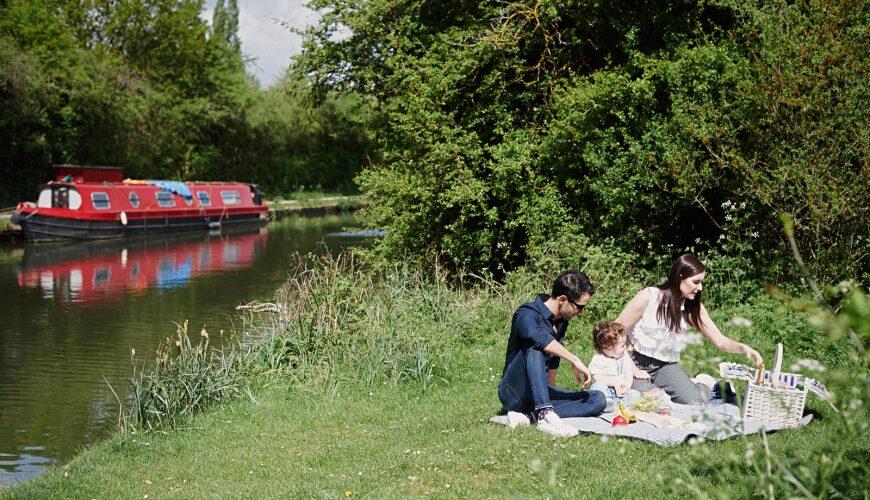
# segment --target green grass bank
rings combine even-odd
[[[504,285],[477,279],[462,283],[406,265],[372,269],[348,253],[336,258],[302,261],[271,304],[245,311],[239,330],[261,341],[208,352],[203,343],[218,341],[213,333],[188,343],[182,334],[180,349],[169,340],[143,370],[138,359],[133,412],[127,413],[125,430],[83,452],[64,467],[53,467],[44,477],[0,490],[0,498],[96,498],[366,496],[373,497],[434,496],[641,497],[660,495],[683,497],[863,497],[868,492],[867,463],[866,364],[846,338],[828,339],[807,313],[795,312],[786,303],[763,293],[728,298],[712,293],[708,303],[717,323],[723,326],[736,316],[751,320],[751,328],[724,327],[727,334],[752,345],[770,359],[777,341],[786,343],[786,367],[799,358],[820,359],[829,369],[816,375],[836,394],[839,413],[812,396],[807,408],[817,415],[809,427],[725,441],[665,448],[641,442],[588,436],[556,440],[531,428],[512,431],[485,422],[501,408],[496,395],[510,316],[517,305],[546,288],[547,275],[530,269],[514,273]],[[586,361],[593,355],[590,332],[594,323],[613,318],[632,293],[653,279],[652,275],[590,253],[581,264],[600,286],[585,315],[571,322],[566,344]],[[705,344],[691,347],[683,358],[688,369],[712,372],[719,359],[741,360]],[[709,289],[733,290],[710,276]],[[571,387],[570,374],[563,369],[558,383]]]

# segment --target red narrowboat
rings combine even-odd
[[[12,222],[21,226],[27,240],[98,239],[113,238],[173,231],[213,230],[228,227],[262,226],[268,222],[268,208],[264,205],[263,194],[255,184],[228,182],[184,182],[153,180],[132,180],[123,178],[123,169],[118,167],[91,167],[67,165],[55,165],[57,179],[41,186],[37,202],[21,202],[12,217]]]

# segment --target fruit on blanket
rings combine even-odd
[[[662,405],[662,401],[658,393],[649,392],[644,394],[642,398],[632,403],[634,410],[640,411],[658,413]]]
[[[617,416],[622,416],[626,423],[631,423],[636,422],[636,415],[632,412],[619,401],[617,401],[617,406],[616,410]]]
[[[618,414],[613,418],[612,422],[612,426],[626,426],[628,422],[624,416]]]

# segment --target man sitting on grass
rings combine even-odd
[[[571,364],[575,378],[585,388],[590,384],[590,372],[582,361],[562,345],[569,320],[581,313],[596,289],[584,273],[570,269],[559,275],[554,282],[551,295],[539,294],[534,301],[523,304],[518,308],[513,317],[502,378],[498,387],[499,398],[508,414],[508,427],[513,428],[535,422],[538,429],[555,436],[575,436],[579,430],[562,422],[560,418],[594,416],[602,413],[606,405],[606,397],[599,391],[570,391],[553,386],[561,358]]]

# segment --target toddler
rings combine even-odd
[[[608,399],[608,403],[606,411],[610,411],[615,404],[615,400],[630,402],[640,398],[641,394],[636,390],[631,389],[634,378],[650,380],[650,374],[636,367],[630,355],[627,343],[627,335],[624,327],[618,323],[602,323],[595,326],[593,330],[593,341],[597,352],[588,365],[593,381],[590,389],[603,392]]]

